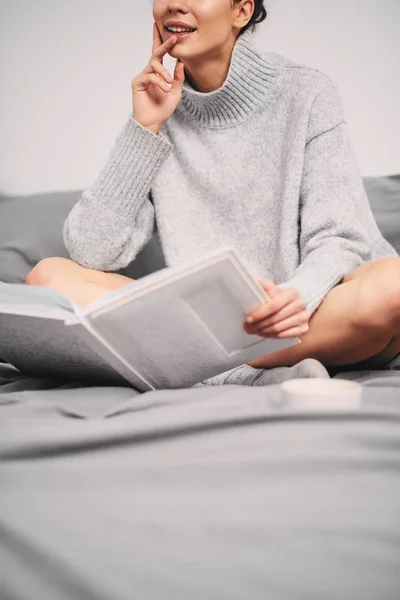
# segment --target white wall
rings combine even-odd
[[[7,194],[28,194],[42,191],[80,189],[88,186],[95,180],[131,110],[131,80],[146,64],[151,48],[151,0],[0,0],[0,192]],[[398,62],[400,51],[398,28],[400,20],[400,0],[267,0],[269,16],[256,35],[255,42],[260,49],[286,54],[289,58],[323,70],[339,85],[352,139],[363,175],[400,173],[400,90]]]

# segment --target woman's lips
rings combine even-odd
[[[166,34],[168,38],[169,38],[175,35],[179,41],[186,38],[195,33],[196,33],[196,31],[192,32],[180,33],[169,32],[171,31],[166,30]]]

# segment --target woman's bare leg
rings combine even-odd
[[[116,288],[108,288],[102,285],[83,280],[81,281],[68,280],[61,278],[59,279],[55,279],[51,284],[44,286],[55,290],[61,293],[81,307],[85,307],[97,299],[107,295]]]
[[[82,307],[86,306],[95,300],[106,295],[114,290],[125,286],[135,281],[134,279],[115,273],[107,273],[83,267],[68,259],[63,258],[53,257],[39,262],[31,271],[28,275],[25,282],[28,285],[37,285],[53,289],[63,294],[68,298],[72,299],[75,303]]]

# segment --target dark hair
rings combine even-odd
[[[239,36],[243,34],[246,30],[252,27],[254,32],[256,25],[264,21],[267,17],[267,11],[264,5],[264,0],[254,0],[255,8],[254,6],[254,11],[250,20],[247,25],[242,28],[239,33]],[[233,0],[234,3],[238,3],[241,0]]]

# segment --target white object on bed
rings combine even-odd
[[[284,382],[281,385],[282,396],[285,402],[293,406],[295,410],[344,411],[348,410],[352,411],[361,407],[363,387],[357,382],[340,379],[333,379],[312,378],[308,379],[296,379]]]

